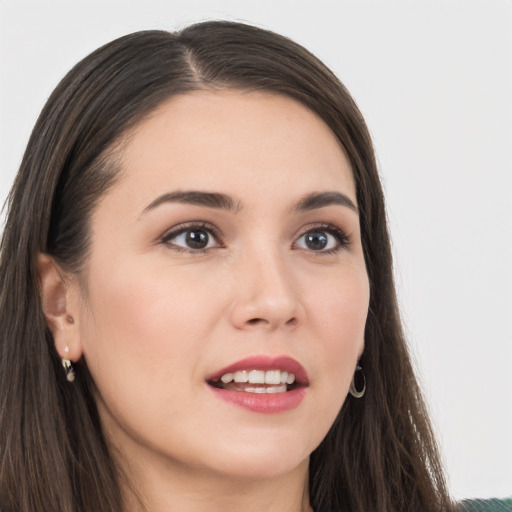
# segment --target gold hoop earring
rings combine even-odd
[[[366,389],[366,381],[364,373],[360,365],[358,363],[355,370],[354,375],[350,384],[349,391],[352,396],[359,399],[364,396]],[[362,380],[362,387],[358,390],[356,387],[356,377],[360,385]]]

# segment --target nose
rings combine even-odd
[[[304,309],[301,302],[298,284],[293,275],[293,270],[277,255],[252,255],[245,256],[238,266],[234,288],[234,300],[231,311],[231,322],[236,328],[245,330],[264,329],[270,331],[282,328],[288,330],[294,329],[302,322],[304,315]]]

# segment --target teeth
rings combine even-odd
[[[264,384],[265,382],[265,372],[260,370],[253,370],[249,372],[249,383],[256,384]]]
[[[285,385],[281,386],[278,386],[266,388],[266,392],[269,393],[277,393],[286,392],[287,390]]]
[[[233,381],[233,377],[234,377],[232,373],[227,373],[221,377],[221,381],[226,384],[232,381]]]
[[[248,372],[246,371],[238,371],[234,373],[234,379],[233,379],[235,382],[242,383],[248,382],[249,380]]]
[[[281,383],[280,378],[280,372],[279,370],[275,370],[273,371],[267,371],[265,374],[265,384],[279,384]]]
[[[253,370],[249,371],[237,371],[233,373],[225,373],[220,379],[222,383],[227,384],[231,382],[257,384],[267,384],[274,385],[285,384],[292,385],[295,381],[295,374],[286,372],[287,371],[273,370],[266,371],[260,370]],[[246,390],[253,389],[263,389],[261,388],[246,388]],[[255,392],[262,392],[260,391],[252,391]]]
[[[243,391],[241,388],[239,391],[254,393],[260,394],[269,393],[283,393],[287,391],[286,386],[284,385],[283,386],[267,387],[269,388],[261,387],[257,388],[249,387],[244,388]]]
[[[266,393],[266,388],[253,388],[249,387],[247,388],[246,388],[242,391],[249,392],[258,394],[262,394]]]

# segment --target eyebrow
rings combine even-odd
[[[311,193],[300,199],[294,208],[296,211],[303,212],[321,208],[332,205],[340,205],[348,208],[358,214],[358,208],[348,196],[342,193],[335,191],[326,191],[328,192],[315,193]]]
[[[222,193],[207,192],[199,191],[177,191],[163,194],[150,203],[142,212],[142,215],[166,203],[175,203],[190,204],[205,207],[230,211],[237,213],[242,207],[240,201]],[[358,208],[350,198],[344,194],[336,191],[326,191],[328,192],[314,193],[306,195],[297,202],[293,209],[298,212],[303,212],[318,209],[332,205],[339,205],[347,207],[358,214]]]
[[[206,207],[237,212],[241,209],[240,202],[223,193],[204,192],[200,191],[178,191],[164,194],[160,196],[153,201],[143,210],[142,215],[152,210],[165,203],[176,203],[189,204]]]

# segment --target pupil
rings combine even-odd
[[[186,238],[186,242],[189,247],[195,249],[201,249],[206,247],[208,243],[209,239],[207,231],[202,230],[191,231],[187,232]]]
[[[328,242],[327,236],[322,232],[310,232],[305,235],[306,243],[307,247],[313,250],[320,250],[325,248]]]

